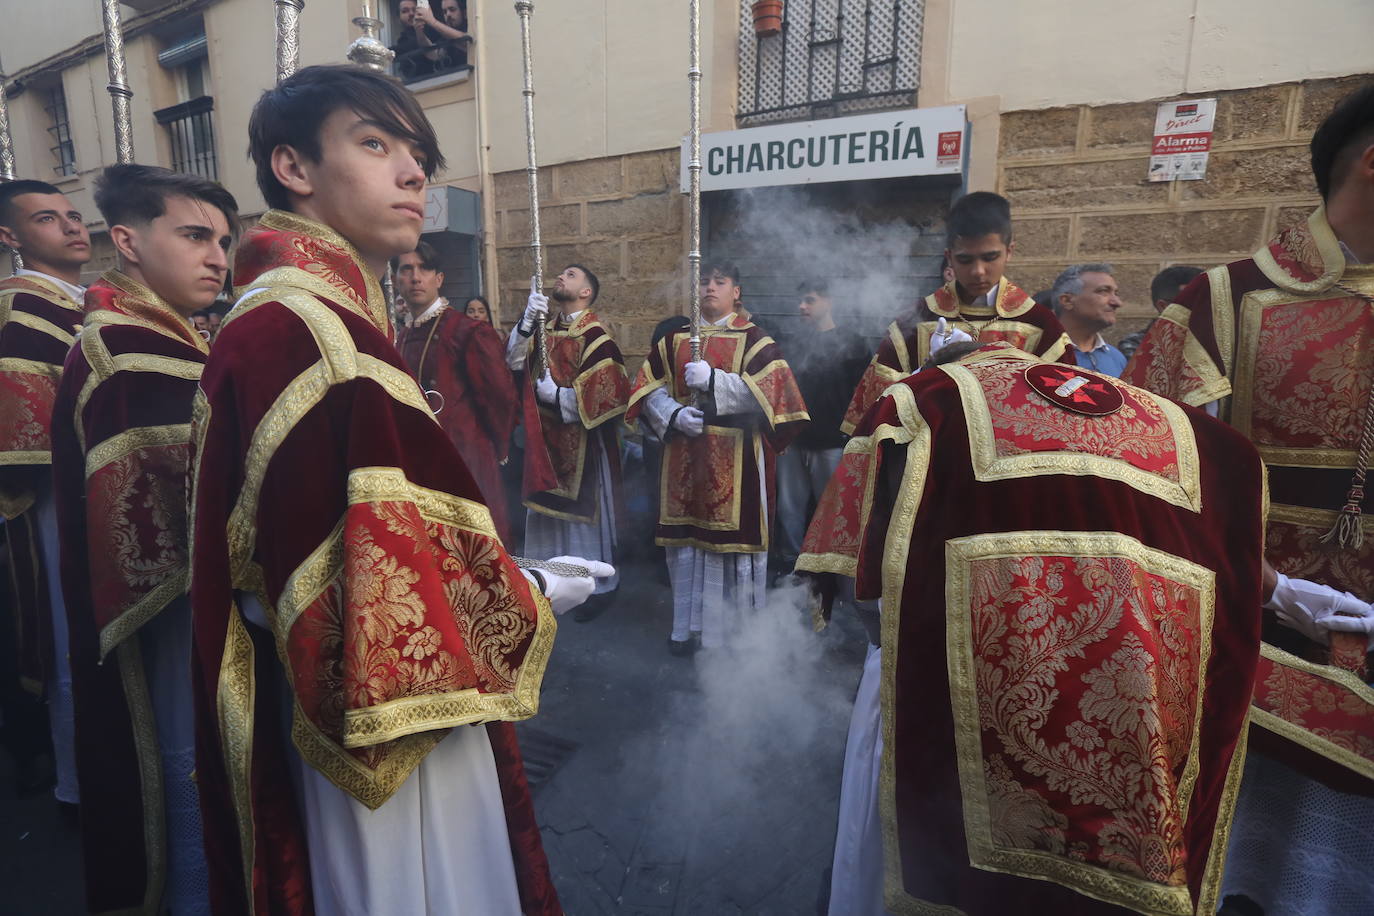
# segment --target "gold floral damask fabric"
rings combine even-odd
[[[1193,914],[1184,829],[1197,766],[1204,672],[1210,654],[1214,593],[1212,573],[1188,561],[1149,548],[1124,535],[1104,533],[1016,532],[956,539],[947,545],[947,585],[951,598],[947,640],[970,863],[978,867],[1052,880],[1100,899],[1162,913]]]
[[[552,621],[529,614],[529,587],[490,532],[490,518],[484,506],[411,487],[396,469],[355,470],[350,485],[355,499],[338,530],[296,571],[283,594],[276,627],[299,707],[294,731],[307,760],[370,807],[381,805],[448,727],[495,719],[524,719],[537,711],[539,678],[553,641]]]
[[[1196,441],[1183,412],[1175,405],[1140,390],[1114,385],[1122,394],[1122,407],[1108,416],[1092,416],[1064,410],[1047,410],[1043,398],[1022,378],[1027,364],[1024,355],[1014,351],[994,352],[984,357],[940,368],[960,384],[974,471],[980,480],[995,480],[1038,474],[1091,474],[1121,481],[1180,506],[1197,510],[1201,501]],[[1079,375],[1096,375],[1085,370],[1075,369]]]

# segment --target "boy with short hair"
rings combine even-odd
[[[970,339],[983,343],[1002,340],[1046,360],[1074,361],[1067,353],[1069,342],[1062,326],[1050,309],[1038,304],[1003,275],[1014,249],[1010,208],[1007,199],[990,192],[972,192],[955,203],[948,215],[946,261],[955,278],[924,300],[911,318],[894,321],[853,395],[842,428],[848,435],[886,387],[919,369],[942,343]]]
[[[228,191],[206,179],[151,166],[121,164],[104,170],[94,193],[120,261],[86,292],[87,315],[81,337],[66,359],[52,419],[53,462],[67,619],[78,728],[76,734],[87,901],[91,911],[209,913],[194,767],[194,722],[188,674],[191,646],[186,515],[192,402],[209,346],[190,321],[221,292],[228,268],[228,250],[238,226],[236,203]]]
[[[527,579],[503,547],[471,474],[439,425],[396,348],[378,278],[390,258],[415,250],[423,226],[425,181],[443,162],[432,126],[414,97],[391,77],[348,65],[306,67],[261,96],[250,121],[250,147],[261,191],[273,207],[242,241],[234,270],[241,297],[219,333],[197,401],[192,578],[198,723],[198,772],[214,896],[221,913],[337,913],[559,913],[511,722],[534,715],[555,629],[553,614],[579,604],[594,588],[593,578],[540,571]],[[560,558],[605,576],[611,568],[575,558]]]
[[[663,444],[661,502],[655,542],[666,548],[674,603],[673,628],[668,642],[671,655],[688,657],[699,647],[723,647],[746,616],[764,605],[777,458],[810,418],[788,362],[772,338],[738,311],[741,294],[738,268],[729,261],[704,262],[701,271],[701,338],[698,358],[693,359],[690,328],[672,331],[657,342],[640,367],[630,398],[627,422],[644,421]]]
[[[23,793],[51,786],[53,773],[46,764],[50,727],[58,803],[75,804],[79,799],[74,758],[71,678],[65,647],[67,638],[59,577],[56,521],[51,489],[50,419],[61,367],[81,322],[84,288],[79,285],[82,267],[90,260],[90,240],[82,215],[57,187],[42,181],[20,180],[0,184],[0,249],[7,248],[23,256],[25,267],[0,283],[0,510],[12,574],[18,620],[6,629],[16,635],[11,657],[7,653],[3,703],[6,736],[17,763],[17,788]],[[46,696],[46,714],[37,698]]]

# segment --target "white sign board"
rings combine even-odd
[[[1200,180],[1204,178],[1212,142],[1216,107],[1216,99],[1197,99],[1159,103],[1148,171],[1148,177],[1151,182],[1178,180]]]
[[[927,175],[961,176],[964,166],[966,115],[963,104],[814,121],[782,124],[702,135],[702,191]],[[681,186],[685,194],[689,186],[690,138],[685,138],[682,150]]]

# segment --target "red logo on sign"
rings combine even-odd
[[[953,131],[939,133],[938,142],[937,162],[942,165],[957,162],[961,157],[963,131]]]
[[[1180,104],[1176,106],[1175,113],[1176,117],[1196,114],[1198,110],[1198,104]]]

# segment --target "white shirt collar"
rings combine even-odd
[[[40,278],[56,285],[64,292],[73,299],[78,306],[83,305],[86,289],[45,273],[25,268],[16,272],[15,276],[31,276]]]
[[[446,299],[440,296],[428,307],[419,315],[413,318],[410,324],[411,327],[417,327],[425,323],[439,315],[448,304]]]
[[[994,307],[997,301],[998,293],[1001,281],[999,279],[998,283],[993,285],[986,293],[979,296],[970,304],[973,307]]]

